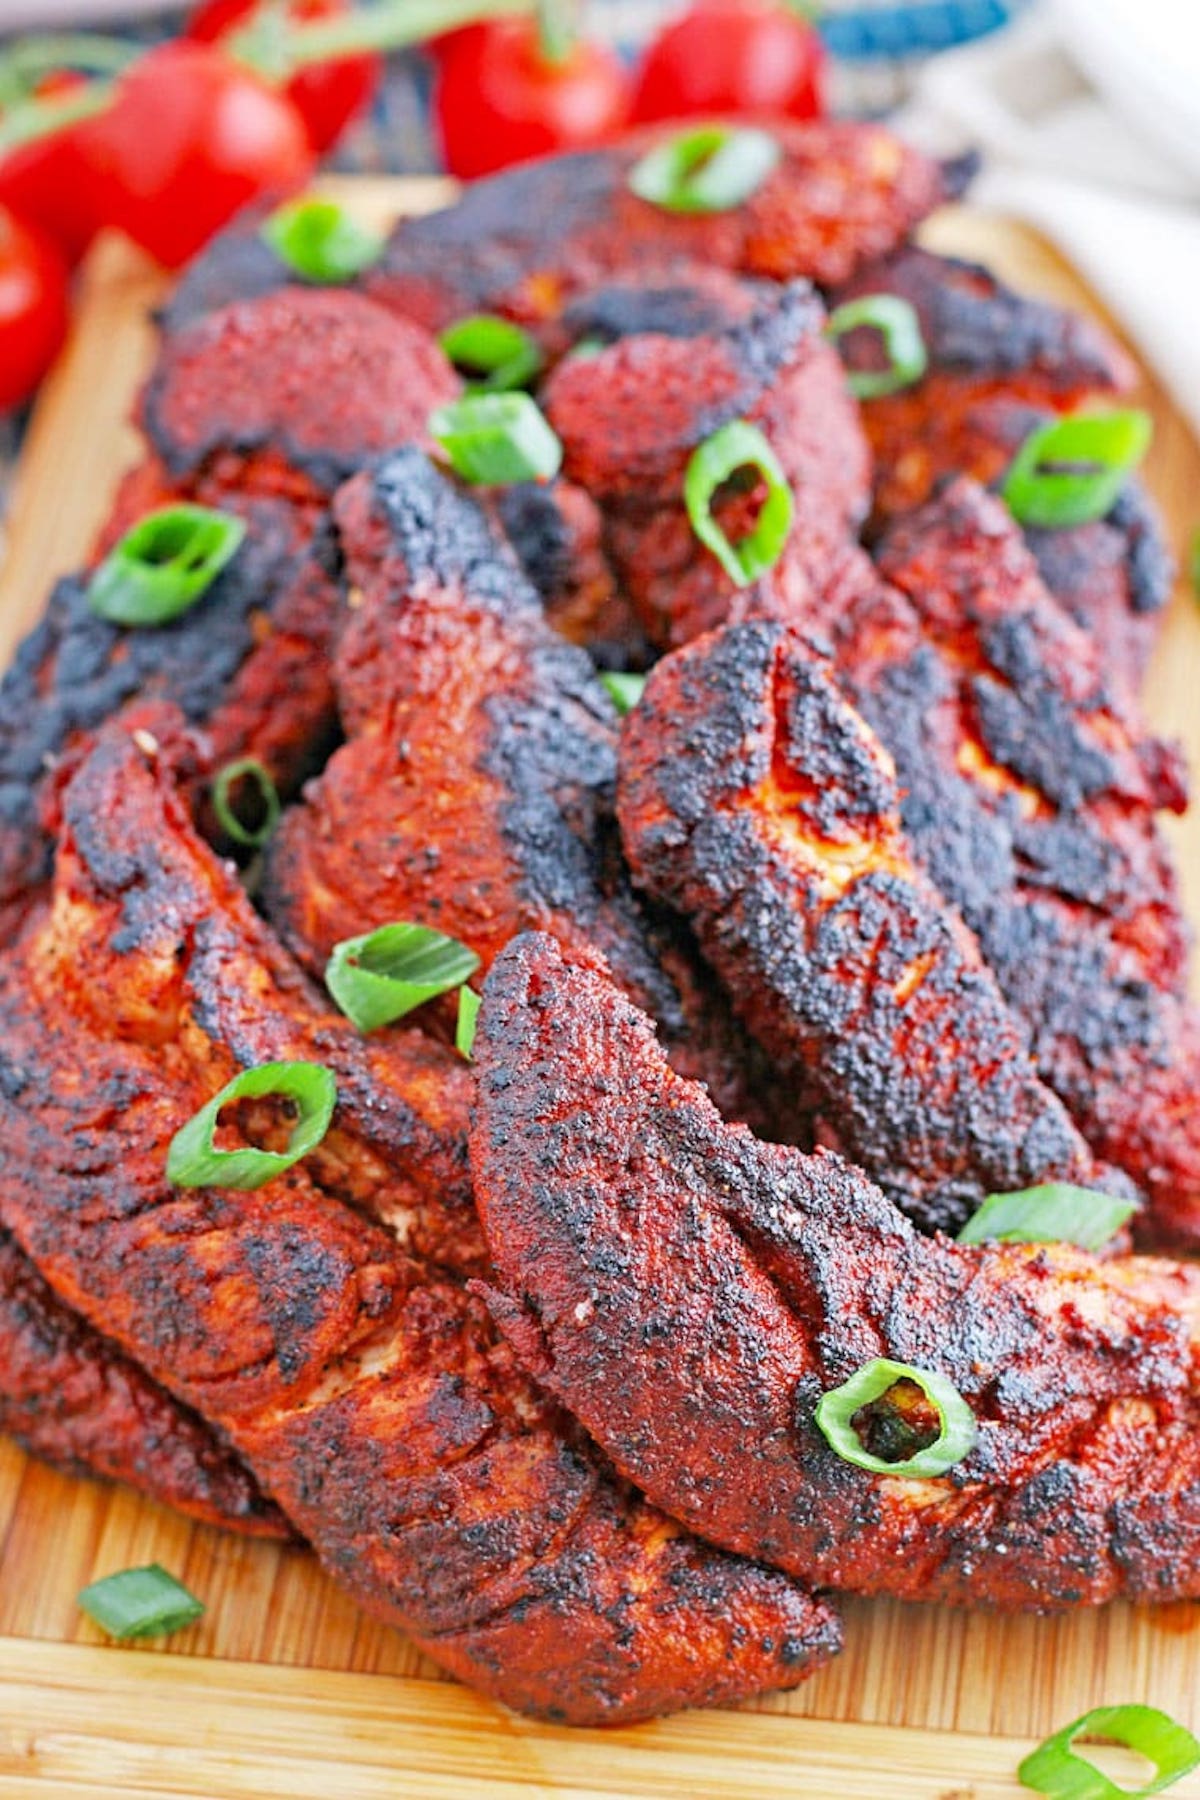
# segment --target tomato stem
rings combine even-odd
[[[55,134],[107,110],[114,96],[115,84],[110,81],[90,81],[64,95],[21,101],[0,119],[0,155],[15,148]]]
[[[91,34],[46,34],[18,39],[0,54],[0,104],[6,112],[34,98],[40,82],[48,76],[75,71],[108,76],[117,74],[133,60],[138,51],[125,41]]]
[[[564,66],[570,58],[578,38],[577,7],[568,0],[536,0],[535,13],[540,54],[546,64],[556,67]]]
[[[228,39],[226,47],[235,57],[276,81],[285,80],[301,68],[375,50],[384,51],[414,45],[447,31],[493,17],[530,12],[531,0],[380,0],[380,4],[358,8],[340,17],[297,24],[272,18],[249,27]]]

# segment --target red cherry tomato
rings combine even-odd
[[[434,114],[447,169],[458,178],[469,179],[548,153],[593,147],[611,139],[625,122],[628,106],[628,76],[617,58],[603,47],[580,39],[561,61],[549,59],[543,51],[537,25],[530,17],[513,17],[471,29],[441,61],[434,96]]]
[[[0,207],[0,411],[26,401],[52,362],[65,337],[68,323],[66,263],[52,240],[4,207]]]
[[[179,267],[242,207],[259,194],[291,191],[304,183],[311,169],[312,152],[302,120],[286,97],[212,46],[177,39],[152,48],[120,78],[113,107],[87,122],[81,133],[81,148],[93,181],[100,222],[116,226],[167,267]]]
[[[295,74],[283,90],[304,121],[313,149],[320,154],[333,147],[350,122],[370,104],[382,76],[382,59],[376,54],[357,54],[306,67]],[[261,0],[203,0],[188,20],[186,35],[195,41],[216,42],[249,22],[261,7]],[[349,0],[290,0],[286,16],[294,23],[340,17],[351,10]]]
[[[823,115],[828,55],[814,26],[778,0],[698,0],[690,9],[664,27],[648,46],[635,75],[632,115],[635,120],[648,121],[680,117],[741,115],[809,119]]]
[[[79,126],[72,126],[11,149],[0,157],[0,204],[29,220],[55,241],[71,265],[78,261],[95,235],[96,221],[80,158]],[[38,97],[58,96],[86,83],[84,76],[65,72],[45,79],[37,88]]]

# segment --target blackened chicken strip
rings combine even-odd
[[[1200,1022],[1187,997],[1188,935],[1170,851],[1155,821],[1156,809],[1186,805],[1186,776],[1178,750],[1154,738],[1106,667],[1102,652],[1049,597],[1019,532],[1000,503],[965,480],[891,532],[880,553],[880,570],[904,595],[882,586],[832,623],[840,681],[896,759],[907,840],[926,873],[969,922],[1009,1002],[1027,1021],[1041,1075],[1063,1098],[1097,1154],[1126,1171],[1150,1198],[1143,1226],[1164,1243],[1200,1244]]]
[[[232,872],[198,840],[166,769],[171,720],[142,711],[133,736],[111,727],[68,788],[53,906],[0,967],[0,1197],[6,1221],[52,1286],[231,1440],[339,1582],[375,1613],[405,1627],[444,1667],[514,1707],[575,1723],[626,1720],[793,1683],[837,1646],[829,1610],[783,1576],[698,1545],[618,1482],[568,1419],[521,1374],[465,1280],[487,1266],[467,1180],[462,1122],[474,1082],[462,1060],[418,1033],[370,1044],[322,1005],[249,905]],[[338,1112],[318,1152],[257,1191],[171,1188],[163,1172],[171,1135],[242,1066],[296,1058],[323,1062],[338,1080]],[[264,1112],[227,1117],[230,1141],[276,1142],[289,1125]]]
[[[169,698],[191,723],[205,728],[216,768],[246,756],[261,762],[285,796],[297,787],[330,739],[335,723],[331,660],[341,605],[328,524],[311,520],[279,500],[230,493],[223,503],[246,521],[247,535],[230,563],[202,597],[175,620],[157,627],[123,628],[99,616],[89,607],[87,571],[58,582],[41,621],[25,639],[0,683],[0,944],[12,934],[51,869],[51,837],[45,821],[50,789],[97,728],[134,696]],[[195,777],[201,789],[211,769]]]
[[[970,934],[912,860],[900,823],[900,794],[891,760],[869,727],[840,696],[830,671],[801,639],[772,623],[747,623],[702,638],[658,663],[621,736],[619,810],[623,839],[636,882],[687,919],[743,1019],[783,1079],[816,1096],[819,1134],[872,1174],[922,1226],[956,1230],[989,1192],[1013,1191],[1053,1178],[1086,1184],[1095,1177],[1095,1162],[1062,1104],[1037,1076],[1024,1025],[1004,1001]]]
[[[1161,1601],[1200,1593],[1200,1396],[1196,1390],[1200,1279],[1192,1266],[1126,1258],[1103,1262],[1070,1248],[1008,1244],[971,1249],[920,1236],[868,1178],[830,1153],[809,1157],[723,1123],[703,1093],[669,1069],[649,1024],[594,964],[570,960],[549,937],[528,936],[508,948],[489,975],[476,1043],[480,1095],[471,1137],[475,1192],[503,1290],[492,1303],[527,1367],[561,1396],[622,1469],[665,1507],[708,1537],[840,1589],[979,1605],[1047,1609],[1127,1597]],[[877,1357],[948,1378],[976,1416],[977,1444],[941,1477],[876,1476],[834,1453],[813,1420],[820,1397]],[[899,1426],[904,1391],[886,1397]]]
[[[278,1509],[264,1498],[252,1476],[204,1422],[155,1383],[58,1300],[10,1236],[0,1230],[0,1431],[15,1438],[24,1449],[68,1473],[116,1480],[193,1518],[247,1535],[282,1538],[290,1530]]]
[[[618,732],[615,713],[587,655],[556,634],[513,557],[477,506],[415,450],[404,450],[344,488],[335,504],[342,552],[355,604],[337,661],[337,691],[347,740],[282,824],[269,850],[263,901],[286,942],[315,975],[321,972],[334,944],[399,919],[434,927],[467,944],[487,966],[512,935],[531,927],[551,930],[567,944],[599,944],[626,989],[658,1019],[672,1054],[689,1073],[708,1082],[721,1107],[773,1130],[762,1066],[700,968],[685,931],[638,902],[627,881],[612,813]],[[786,1135],[802,1127],[789,1108]]]
[[[1120,346],[1098,324],[1070,310],[1015,293],[980,265],[934,255],[909,244],[856,276],[835,298],[835,303],[877,293],[894,295],[913,305],[930,363],[923,378],[900,392],[863,401],[863,420],[875,459],[875,522],[880,525],[923,504],[948,477],[965,473],[986,484],[1000,481],[1025,436],[1059,412],[1071,411],[1090,398],[1118,393],[1133,386],[1137,372]],[[1174,571],[1155,509],[1138,482],[1132,480],[1105,519],[1067,530],[1032,530],[1028,537],[1048,585],[1077,620],[1095,633],[1113,668],[1139,680],[1154,644],[1159,614],[1169,598]],[[881,351],[878,334],[859,328],[839,340],[848,368],[865,371],[875,365]]]

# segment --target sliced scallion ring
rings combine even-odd
[[[835,309],[825,325],[825,335],[835,341],[860,328],[872,328],[880,334],[888,360],[887,368],[877,370],[846,370],[846,382],[851,392],[861,400],[882,397],[912,386],[923,377],[929,365],[917,311],[909,302],[898,296],[886,294],[872,294],[849,301]]]
[[[477,1021],[482,1002],[480,996],[465,985],[460,988],[455,1038],[455,1048],[469,1062],[472,1058]]]
[[[815,1412],[815,1422],[831,1447],[842,1459],[870,1472],[890,1476],[921,1478],[939,1476],[967,1456],[976,1441],[977,1425],[970,1407],[950,1381],[941,1375],[885,1359],[874,1359],[863,1366],[844,1384],[823,1394]],[[904,1458],[890,1461],[867,1451],[855,1423],[856,1415],[882,1398],[899,1382],[913,1383],[935,1410],[940,1424],[936,1437]]]
[[[1130,471],[1140,462],[1150,444],[1153,428],[1150,416],[1138,408],[1098,413],[1080,413],[1051,421],[1028,435],[1009,468],[1001,493],[1011,513],[1022,525],[1044,528],[1070,528],[1104,517],[1115,503]]]
[[[118,1572],[90,1584],[76,1597],[79,1608],[111,1637],[124,1640],[170,1634],[192,1624],[203,1615],[206,1606],[157,1563]]]
[[[435,930],[407,922],[397,922],[335,945],[325,971],[325,984],[341,1011],[365,1034],[401,1018],[422,1005],[463,985],[480,966],[479,957],[462,943]]]
[[[1200,1740],[1159,1709],[1139,1704],[1125,1704],[1094,1709],[1050,1737],[1019,1765],[1018,1777],[1023,1786],[1051,1800],[1133,1800],[1162,1793],[1200,1764]],[[1112,1782],[1097,1766],[1075,1752],[1074,1745],[1081,1738],[1120,1744],[1154,1763],[1157,1775],[1147,1784],[1134,1790]]]
[[[457,321],[443,332],[439,340],[444,353],[466,380],[468,393],[503,392],[524,388],[541,370],[544,360],[540,348],[530,334],[511,322],[495,315],[478,314]]]
[[[202,596],[236,553],[246,534],[246,521],[221,511],[189,503],[160,508],[144,517],[123,536],[92,575],[88,588],[88,605],[93,612],[115,624],[130,627],[163,625],[177,618]]]
[[[758,428],[740,419],[718,429],[692,453],[683,482],[685,503],[695,535],[713,552],[737,586],[746,586],[773,566],[782,552],[792,521],[794,506],[791,488],[770,444]],[[755,469],[766,483],[767,493],[754,528],[736,544],[730,541],[712,514],[712,501],[721,485],[741,469]]]
[[[229,1082],[174,1135],[168,1153],[166,1176],[175,1185],[187,1187],[215,1186],[243,1190],[256,1189],[294,1165],[323,1141],[331,1121],[337,1097],[336,1081],[330,1071],[320,1064],[299,1061],[271,1063],[248,1069]],[[251,1146],[225,1152],[215,1147],[214,1139],[222,1109],[241,1099],[276,1097],[292,1103],[298,1111],[285,1152],[271,1152]]]
[[[356,221],[343,207],[330,200],[311,198],[289,202],[272,213],[261,228],[261,237],[292,270],[309,282],[326,285],[347,283],[380,259],[385,239]]]
[[[712,214],[734,209],[755,194],[783,156],[780,144],[771,134],[758,128],[709,125],[687,130],[654,147],[636,162],[628,177],[629,188],[640,198],[671,212]]]
[[[1134,1201],[1067,1183],[1047,1183],[1023,1190],[989,1195],[956,1236],[959,1244],[976,1245],[991,1241],[1018,1243],[1064,1242],[1095,1252],[1108,1242],[1138,1209]]]
[[[255,758],[242,758],[225,765],[214,778],[212,793],[213,809],[222,830],[234,843],[259,849],[269,839],[280,817],[281,805],[276,784],[267,768]],[[233,794],[244,782],[251,787],[251,811],[259,817],[258,825],[247,824],[233,803]]]
[[[615,671],[607,671],[600,674],[601,684],[605,687],[622,717],[626,716],[640,700],[646,684],[646,676],[638,673]]]
[[[562,445],[531,396],[523,393],[473,394],[434,411],[427,424],[431,435],[442,447],[454,471],[468,483],[483,485],[505,485],[532,480],[549,481],[558,473],[562,462]]]

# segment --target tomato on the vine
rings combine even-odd
[[[101,222],[115,226],[167,267],[179,267],[250,200],[263,193],[288,193],[303,184],[311,171],[312,151],[303,122],[286,97],[213,46],[176,39],[149,50],[119,79],[112,107],[89,120],[79,135]]]
[[[313,149],[320,154],[334,146],[352,120],[370,104],[382,76],[382,59],[375,53],[357,53],[298,69],[283,90],[304,121]],[[251,23],[263,0],[202,0],[187,22],[186,33],[192,40],[217,43]],[[351,10],[350,0],[287,0],[286,21],[297,24],[340,18]]]
[[[668,22],[646,48],[635,77],[631,116],[639,122],[693,116],[738,116],[816,118],[824,113],[828,54],[811,20],[782,0],[698,0],[682,15]]]
[[[536,19],[522,16],[498,20],[470,28],[441,60],[434,92],[434,115],[447,168],[458,178],[469,179],[545,154],[593,147],[610,140],[624,125],[628,109],[628,77],[618,58],[603,46],[578,38],[557,55],[548,52]]]
[[[71,265],[77,262],[89,246],[97,227],[80,153],[80,125],[74,125],[14,146],[0,154],[0,204],[36,225],[53,239]],[[36,88],[37,98],[58,99],[87,84],[85,75],[66,72],[43,79]]]
[[[66,263],[55,245],[45,234],[20,219],[6,207],[0,205],[0,411],[18,405],[28,399],[53,360],[65,338],[68,322]]]

